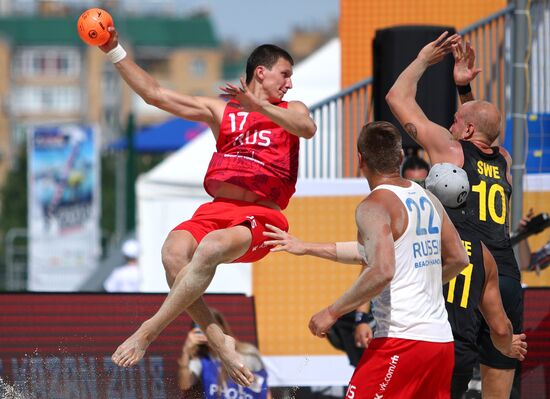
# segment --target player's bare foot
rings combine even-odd
[[[240,355],[236,352],[235,345],[235,339],[229,335],[225,335],[225,340],[223,346],[218,348],[217,352],[221,362],[229,376],[237,383],[243,386],[250,386],[254,380],[254,376],[244,364]]]
[[[147,334],[143,331],[143,327],[140,327],[137,331],[128,338],[116,349],[111,358],[115,364],[121,367],[130,367],[138,363],[143,357],[147,348],[153,340],[147,339]]]

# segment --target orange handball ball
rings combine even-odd
[[[104,44],[110,39],[110,34],[107,29],[110,26],[114,25],[111,15],[105,10],[98,8],[92,8],[83,12],[78,19],[77,24],[77,30],[80,37],[83,41],[92,46],[99,46]]]

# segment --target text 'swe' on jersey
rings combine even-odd
[[[470,191],[466,201],[463,205],[457,208],[445,208],[453,224],[462,231],[472,231],[485,244],[496,260],[499,274],[520,280],[520,274],[510,241],[509,232],[509,205],[512,192],[512,187],[506,178],[507,164],[506,160],[497,147],[492,147],[492,154],[487,154],[483,152],[471,142],[460,140],[464,155],[464,162],[463,169],[467,173],[470,186]]]

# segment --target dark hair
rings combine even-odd
[[[430,167],[428,163],[423,159],[416,155],[409,155],[404,161],[401,167],[401,174],[404,175],[406,170],[412,170],[423,169],[427,171],[429,174],[430,168]]]
[[[285,59],[292,65],[294,65],[294,61],[290,54],[285,50],[273,44],[263,44],[254,49],[248,58],[246,66],[246,84],[249,84],[253,78],[255,69],[259,66],[263,66],[270,70],[277,62],[281,58]]]
[[[370,169],[383,173],[389,173],[399,171],[401,161],[402,143],[401,134],[393,124],[383,121],[371,122],[363,127],[358,138],[357,145],[358,152],[361,154],[363,160]]]

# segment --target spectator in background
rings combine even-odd
[[[249,387],[241,387],[228,377],[215,353],[209,349],[207,338],[198,325],[194,324],[189,332],[182,349],[182,353],[178,361],[179,368],[178,373],[178,385],[181,390],[185,391],[198,388],[200,382],[206,399],[271,399],[270,391],[267,385],[267,374],[258,349],[252,344],[236,341],[236,350],[242,357],[244,364],[254,375],[254,381]],[[223,315],[215,309],[211,309],[213,315],[216,322],[222,329],[224,333],[234,336]]]
[[[536,252],[532,252],[527,239],[523,239],[518,244],[518,253],[520,270],[525,271],[536,271],[537,275],[542,270],[546,268],[550,265],[550,240]],[[518,230],[520,232],[525,229],[528,222],[533,218],[534,214],[533,209],[530,209],[520,222]]]
[[[407,156],[401,167],[401,175],[406,179],[411,180],[424,187],[424,182],[429,173],[430,169],[430,165],[426,161],[415,154]]]
[[[122,248],[122,253],[125,259],[125,264],[114,269],[108,278],[104,281],[104,287],[107,292],[138,292],[140,284],[140,275],[138,267],[139,247],[139,243],[134,239],[129,239],[124,242]]]

